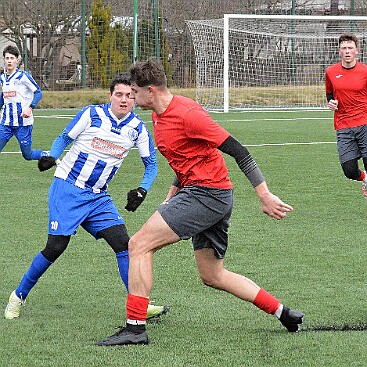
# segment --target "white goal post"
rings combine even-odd
[[[217,110],[227,112],[234,109],[272,108],[277,109],[326,107],[324,84],[325,71],[328,66],[339,61],[338,44],[339,36],[344,33],[354,33],[359,39],[359,61],[367,62],[367,16],[314,16],[225,14],[223,19],[186,21],[192,37],[196,58],[196,100],[209,110]]]

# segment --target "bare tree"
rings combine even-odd
[[[65,45],[67,40],[80,34],[80,26],[81,2],[78,0],[24,0],[20,1],[12,0],[1,0],[0,11],[2,22],[0,30],[8,39],[17,45],[25,59],[23,62],[27,62],[27,69],[31,71],[34,77],[44,89],[58,79],[60,70],[60,64],[59,55],[61,48]]]

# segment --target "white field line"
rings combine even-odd
[[[333,122],[333,118],[327,117],[303,117],[301,118],[261,118],[255,119],[257,118],[249,119],[227,119],[224,121],[229,122],[249,122],[268,121],[291,121],[310,120],[328,120],[332,123]]]
[[[313,145],[332,144],[336,144],[336,142],[287,142],[285,143],[273,143],[253,144],[245,144],[246,147],[262,147],[281,146],[295,146],[300,145],[298,146],[307,145]],[[19,154],[22,152],[20,151],[11,151],[13,152],[7,151],[2,151],[0,154]],[[69,150],[65,150],[66,153]],[[132,149],[136,149],[138,148],[134,148]]]
[[[252,144],[244,144],[248,147],[256,147],[277,146],[287,146],[298,145],[302,146],[303,145],[310,145],[333,144],[337,144],[334,140],[333,142],[296,142],[274,143]],[[263,121],[279,121],[302,120],[328,120],[332,121],[332,118],[328,117],[306,117],[302,118],[283,118],[275,119],[277,118],[261,119],[244,119],[234,120],[230,119],[225,121],[232,122],[240,122]],[[64,118],[73,117],[73,115],[52,115],[48,116],[37,116],[44,118]],[[0,154],[20,154],[20,151],[14,152],[4,152],[4,151]]]

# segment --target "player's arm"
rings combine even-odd
[[[221,151],[233,157],[236,161],[238,165],[242,172],[243,172],[254,188],[264,181],[264,178],[259,168],[246,147],[241,144],[240,142],[230,135],[218,148]]]
[[[169,200],[172,197],[180,190],[181,186],[179,181],[177,177],[178,176],[175,176],[172,183],[170,188],[164,201],[165,202]]]
[[[56,165],[56,162],[63,152],[74,140],[75,139],[70,138],[66,132],[67,131],[63,131],[63,133],[56,138],[53,143],[50,151],[49,156],[44,156],[39,159],[38,163],[38,167],[40,171],[44,171],[49,169]]]
[[[0,93],[0,110],[1,110],[4,104],[4,100],[3,93]]]
[[[229,136],[218,148],[221,152],[228,154],[234,158],[242,172],[243,172],[254,188],[261,202],[261,210],[268,215],[276,219],[281,219],[285,217],[287,213],[293,210],[291,206],[283,202],[276,196],[271,193],[268,188],[264,178],[259,168],[246,147],[244,146],[233,137]]]
[[[42,92],[40,88],[38,87],[39,88],[35,91],[34,92],[34,96],[32,101],[30,105],[31,108],[34,109],[42,98]]]
[[[126,210],[134,212],[141,204],[144,200],[154,181],[158,173],[158,168],[156,155],[151,138],[148,133],[148,143],[151,147],[149,156],[142,156],[141,158],[145,168],[143,177],[139,187],[135,189],[129,191],[127,195],[127,203],[125,207]]]
[[[326,74],[325,79],[326,97],[328,104],[329,109],[334,111],[338,109],[338,100],[334,98],[333,87],[329,77],[327,73]]]
[[[36,89],[37,88],[33,93],[33,98],[31,103],[29,107],[24,109],[21,116],[23,117],[27,117],[31,116],[33,108],[34,110],[35,108],[41,99],[42,97],[42,92],[39,86],[35,84],[32,85],[36,85]]]

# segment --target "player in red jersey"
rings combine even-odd
[[[211,118],[209,114],[193,100],[171,94],[167,87],[166,78],[162,64],[157,61],[138,62],[131,69],[132,95],[135,99],[135,103],[143,108],[153,110],[152,116],[156,145],[173,170],[176,176],[165,201],[132,238],[129,242],[129,292],[127,300],[127,325],[113,335],[96,344],[107,346],[131,344],[148,344],[148,338],[145,328],[148,302],[153,283],[152,259],[155,251],[167,245],[186,239],[192,238],[196,262],[201,279],[205,285],[228,292],[243,300],[251,302],[259,308],[270,314],[274,314],[290,332],[297,332],[304,316],[301,312],[284,307],[279,300],[249,279],[224,268],[224,259],[227,248],[229,222],[233,206],[233,195],[232,186],[221,151],[233,157],[254,188],[261,202],[261,211],[280,221],[293,209],[270,192],[260,170],[247,149]]]
[[[334,126],[336,131],[339,159],[345,176],[353,180],[362,181],[362,193],[367,199],[367,179],[366,172],[358,168],[358,160],[362,158],[365,171],[367,168],[367,65],[363,64],[357,60],[358,50],[358,41],[356,36],[352,34],[342,34],[339,38],[339,53],[341,58],[341,62],[328,67],[325,74],[326,95],[328,106],[334,113]]]

